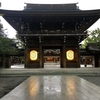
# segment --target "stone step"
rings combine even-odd
[[[0,75],[20,75],[24,76],[27,75],[25,76],[36,75],[70,75],[68,74],[72,75],[70,74],[75,75],[100,75],[100,68],[45,68],[47,69],[44,68],[42,69],[0,69]]]

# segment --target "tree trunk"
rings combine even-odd
[[[3,54],[2,58],[3,56],[3,63],[2,68],[5,68],[5,55]]]

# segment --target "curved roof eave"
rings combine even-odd
[[[23,10],[19,11],[15,10],[6,10],[0,9],[0,15],[3,16],[1,15],[13,16],[17,16],[21,15],[19,16],[23,15],[21,16],[26,15],[28,16],[33,15],[46,15],[44,14],[53,15],[58,15],[58,14],[60,15],[71,16],[69,15],[74,16],[94,16],[92,15],[100,16],[100,9],[92,10],[49,10],[51,11],[45,10],[39,10],[27,11]]]

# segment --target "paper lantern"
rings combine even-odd
[[[66,53],[66,58],[69,60],[73,60],[74,58],[74,51],[72,50],[68,50]]]
[[[37,60],[38,56],[38,52],[34,50],[33,50],[31,51],[30,52],[30,59],[34,61],[35,60]]]

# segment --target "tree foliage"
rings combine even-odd
[[[16,44],[19,49],[24,49],[25,48],[25,44],[23,43],[21,39],[18,35],[17,33],[16,35]]]
[[[94,30],[90,33],[90,35],[86,40],[88,44],[88,42],[93,43],[100,43],[100,29],[98,28]]]
[[[17,47],[16,49],[15,44],[13,40],[7,37],[7,36],[4,31],[3,26],[0,22],[0,54],[13,54],[17,53]]]
[[[90,32],[89,36],[84,40],[84,44],[81,45],[81,48],[86,48],[87,44],[90,43],[95,43],[100,46],[100,29],[98,28]]]

